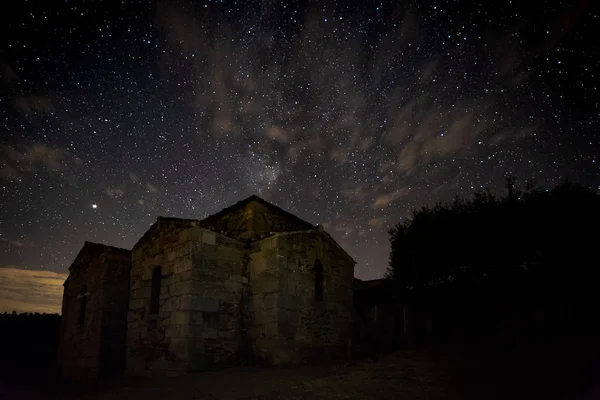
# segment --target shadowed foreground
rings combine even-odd
[[[560,348],[543,341],[539,344],[523,346],[507,343],[483,347],[475,346],[452,351],[436,351],[431,349],[405,350],[380,357],[376,362],[338,363],[326,365],[279,368],[236,367],[191,374],[175,378],[137,379],[126,378],[85,388],[72,385],[58,386],[33,377],[30,369],[27,374],[30,384],[0,389],[0,399],[29,399],[52,398],[70,400],[116,400],[135,399],[153,400],[204,399],[211,400],[338,399],[534,399],[565,399],[584,400],[600,398],[597,382],[600,371],[596,349],[572,341],[572,346]]]
[[[241,367],[188,375],[178,378],[151,380],[143,379],[121,383],[110,388],[106,387],[93,394],[78,396],[64,396],[68,398],[108,400],[139,398],[146,400],[173,399],[196,399],[223,400],[235,399],[258,400],[291,399],[504,399],[567,399],[584,400],[600,398],[598,379],[600,372],[597,354],[592,348],[573,342],[571,347],[559,348],[541,340],[539,345],[499,344],[491,347],[488,342],[485,347],[474,346],[453,352],[421,349],[400,351],[380,358],[375,362],[360,362],[353,364],[338,364],[289,368],[261,368]]]
[[[418,399],[438,399],[453,398],[450,393],[456,394],[456,388],[451,387],[442,372],[431,359],[431,354],[426,358],[413,352],[401,352],[381,358],[377,363],[366,362],[349,365],[342,364],[288,368],[234,368],[190,375],[177,378],[167,378],[149,381],[145,379],[135,381],[123,382],[121,387],[102,390],[98,393],[79,396],[70,396],[71,398],[109,400],[140,398],[147,400],[170,399],[245,399],[249,400],[294,399],[329,399],[333,398],[346,399],[393,399],[397,398]]]

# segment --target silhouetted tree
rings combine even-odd
[[[396,296],[387,297],[397,308],[397,320],[404,324],[403,338],[410,344],[432,341],[440,344],[457,346],[486,344],[476,350],[511,349],[510,355],[517,360],[525,349],[571,349],[578,346],[582,355],[588,349],[600,349],[595,343],[600,331],[597,316],[600,312],[598,256],[600,217],[600,195],[594,190],[566,181],[551,189],[535,189],[531,183],[522,191],[516,187],[514,177],[506,180],[506,194],[500,198],[487,191],[476,192],[470,199],[456,198],[452,201],[417,210],[405,221],[397,224],[390,232],[391,247],[390,266],[387,275]]]
[[[527,183],[525,191],[516,190],[514,176],[506,179],[507,196],[498,199],[488,191],[476,192],[472,199],[455,198],[452,202],[439,204],[414,211],[412,217],[390,229],[391,251],[389,275],[400,290],[422,290],[436,288],[536,287],[600,287],[597,274],[600,215],[600,197],[595,191],[567,181],[549,190],[533,189],[533,183]]]

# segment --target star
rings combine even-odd
[[[600,57],[600,53],[586,38],[596,37],[594,13],[581,13],[557,39],[547,27],[562,25],[561,14],[522,1],[508,7],[421,7],[384,0],[374,5],[365,1],[348,8],[344,2],[329,2],[327,7],[284,6],[276,11],[263,8],[269,2],[251,2],[242,10],[233,2],[223,2],[217,7],[187,7],[179,2],[162,2],[158,13],[149,2],[135,2],[123,9],[120,2],[33,2],[19,7],[3,27],[7,33],[0,62],[0,89],[8,100],[0,101],[1,129],[11,134],[0,135],[0,202],[3,238],[28,237],[28,251],[1,238],[3,265],[42,267],[64,274],[77,253],[82,239],[130,249],[159,216],[199,219],[254,194],[312,223],[319,223],[356,260],[355,277],[365,279],[381,277],[389,263],[389,228],[409,218],[413,210],[469,195],[482,186],[499,196],[505,189],[503,174],[516,175],[521,185],[531,179],[548,189],[565,177],[597,188],[600,183],[598,126],[600,113],[596,77],[590,70]],[[31,25],[31,15],[43,15],[62,23]]]

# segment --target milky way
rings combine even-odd
[[[585,0],[561,4],[503,1],[460,8],[455,2],[322,2],[304,3],[229,1],[165,2],[131,5],[126,2],[24,2],[2,16],[0,63],[0,265],[65,272],[85,239],[129,249],[159,215],[200,219],[252,194],[258,195],[312,223],[320,223],[357,261],[356,276],[363,279],[381,276],[387,267],[389,252],[387,230],[419,207],[485,188],[500,194],[507,174],[548,187],[566,178],[600,188],[599,151],[598,41],[594,41],[600,20]]]

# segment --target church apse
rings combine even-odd
[[[257,354],[271,364],[299,363],[339,357],[345,355],[350,344],[352,328],[352,308],[354,261],[321,229],[316,230],[280,233],[253,243],[250,268],[252,329],[251,336]]]

